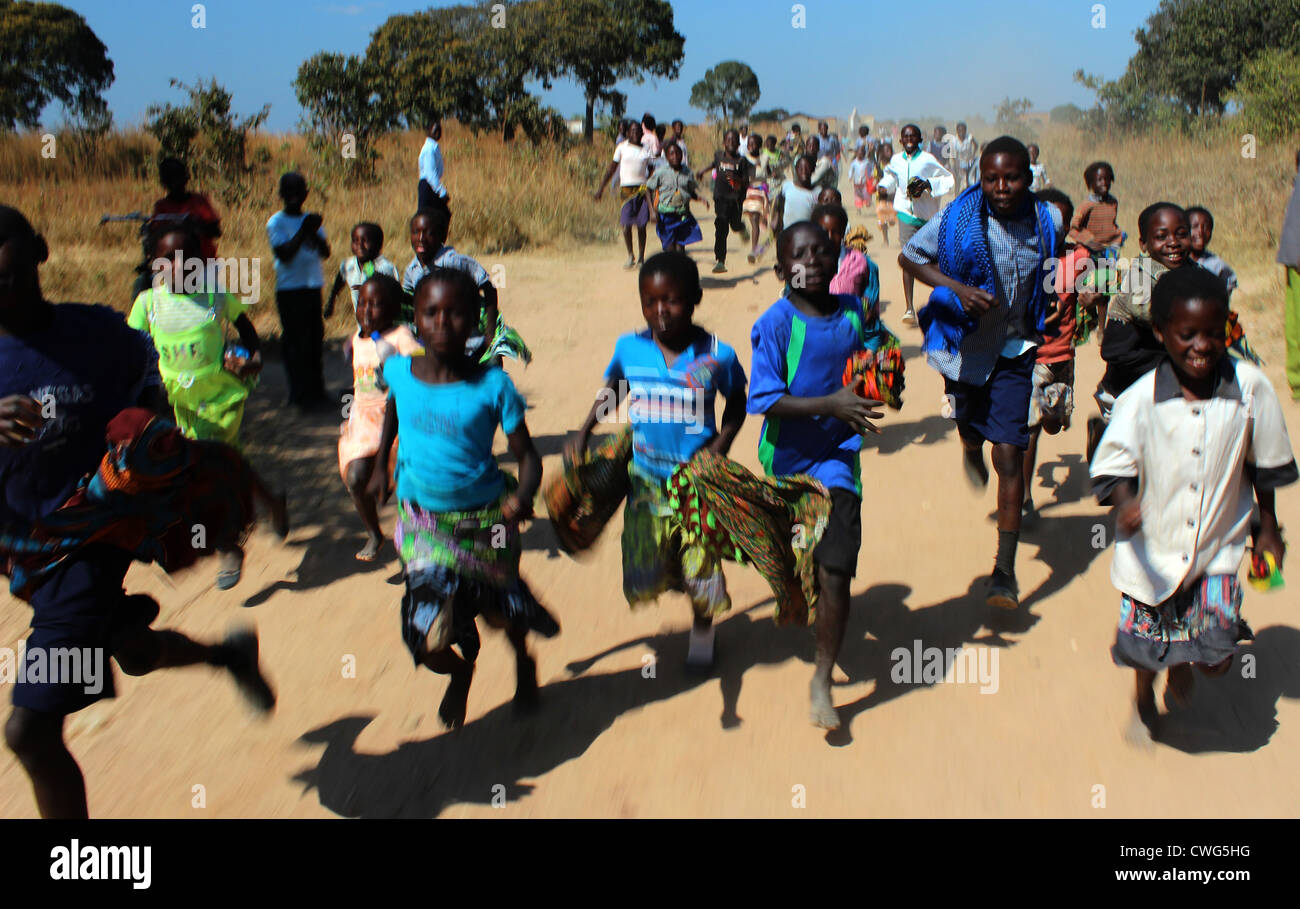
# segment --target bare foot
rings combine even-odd
[[[840,717],[833,705],[829,685],[819,683],[818,679],[814,679],[811,688],[811,701],[810,720],[813,725],[828,730],[838,729],[841,725]]]
[[[466,717],[468,693],[472,679],[472,671],[452,674],[445,694],[439,706],[439,717],[444,726],[448,729],[457,729],[462,726]]]
[[[383,538],[370,538],[364,548],[356,553],[355,558],[360,561],[367,562],[374,562],[377,558],[380,549],[383,543]]]
[[[1194,678],[1190,664],[1182,664],[1169,668],[1167,675],[1165,695],[1167,709],[1171,706],[1183,707],[1187,705],[1194,682]]]
[[[1154,751],[1159,716],[1153,701],[1150,705],[1136,704],[1132,710],[1129,719],[1124,731],[1124,738],[1130,744],[1144,751]]]

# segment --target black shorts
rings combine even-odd
[[[945,377],[945,393],[951,397],[960,436],[972,443],[986,441],[996,444],[1010,444],[1022,450],[1028,448],[1029,436],[1028,424],[1033,372],[1036,350],[1032,348],[1015,358],[999,357],[991,376],[982,386],[954,381]]]
[[[149,625],[157,617],[158,604],[146,596],[126,597],[122,582],[131,561],[130,553],[95,543],[69,556],[31,596],[33,615],[25,652],[23,672],[16,676],[12,698],[14,706],[57,715],[71,714],[101,699],[116,696],[110,658],[121,635]],[[65,672],[53,673],[56,661],[66,667],[75,652],[79,678]]]
[[[855,493],[839,488],[832,488],[830,492],[831,508],[823,534],[814,551],[814,557],[819,566],[835,573],[855,577],[862,539],[861,500]]]

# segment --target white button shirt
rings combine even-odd
[[[1136,479],[1143,526],[1130,537],[1117,532],[1111,575],[1115,588],[1144,604],[1157,605],[1205,575],[1236,574],[1245,552],[1254,500],[1253,484],[1246,472],[1248,464],[1256,471],[1255,485],[1270,489],[1297,481],[1297,469],[1280,404],[1268,379],[1257,366],[1225,357],[1220,361],[1214,394],[1207,400],[1185,400],[1172,366],[1167,359],[1121,394],[1091,465],[1094,492],[1104,504],[1118,483]]]

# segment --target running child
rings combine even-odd
[[[850,163],[849,173],[854,189],[854,207],[859,210],[870,205],[875,188],[874,169],[872,162],[868,159],[868,148],[866,144],[861,144],[857,146],[854,160]]]
[[[64,509],[85,477],[104,465],[106,444],[120,415],[152,417],[168,408],[150,339],[108,307],[46,301],[40,288],[39,267],[50,255],[45,241],[18,210],[0,205],[0,522],[0,570],[11,579],[10,590],[32,606],[31,630],[24,649],[26,664],[12,687],[13,711],[5,726],[5,739],[32,783],[37,807],[43,818],[87,818],[86,780],[63,739],[65,717],[115,693],[113,672],[105,659],[96,682],[51,680],[30,662],[69,652],[107,654],[128,674],[141,675],[166,667],[203,664],[229,670],[243,694],[264,712],[276,701],[258,668],[258,640],[253,632],[235,632],[218,645],[201,644],[176,631],[149,628],[160,607],[151,597],[125,595],[122,583],[136,548],[159,546],[159,529],[147,517],[184,524],[184,540],[174,552],[191,560],[202,554],[192,546],[190,518],[209,521],[209,542],[232,542],[246,530],[252,499],[240,456],[225,445],[189,471],[187,479],[160,491],[159,476],[149,474],[158,508],[145,510],[145,533],[130,535],[124,521],[103,522],[103,513]],[[188,442],[173,429],[157,448],[133,447],[129,451],[161,456],[207,443]],[[175,515],[169,506],[185,496],[210,507]],[[210,509],[217,499],[234,532],[223,536],[221,517]],[[41,530],[51,517],[71,514],[78,519]]]
[[[642,144],[642,125],[634,122],[629,124],[626,138],[616,146],[613,157],[606,171],[598,182],[598,188],[594,196],[595,201],[600,200],[607,185],[617,169],[621,203],[620,220],[628,256],[624,267],[631,270],[644,260],[646,229],[649,219],[649,204],[646,185],[651,171],[651,162],[658,150],[653,153]],[[637,255],[633,254],[632,235],[633,226],[637,232]]]
[[[464,272],[471,277],[479,289],[481,309],[479,326],[470,339],[471,348],[466,352],[482,362],[501,366],[503,355],[531,363],[531,352],[519,334],[505,323],[499,311],[497,289],[486,270],[473,258],[459,253],[447,243],[451,214],[442,208],[417,211],[410,221],[410,238],[414,257],[403,272],[402,289],[411,296],[420,280],[434,268],[451,268]]]
[[[842,645],[848,616],[850,581],[855,576],[861,542],[861,433],[875,431],[881,402],[860,397],[861,378],[846,386],[842,380],[849,357],[865,348],[862,331],[866,316],[857,297],[831,294],[829,284],[835,274],[837,252],[825,230],[804,220],[788,227],[778,238],[775,274],[786,288],[784,294],[756,322],[752,331],[752,380],[747,405],[748,412],[765,416],[758,452],[767,476],[807,475],[829,489],[831,506],[823,534],[813,549],[818,589],[816,620],[817,655],[810,691],[810,722],[825,729],[839,728],[840,720],[831,697],[831,673]]]
[[[699,196],[695,178],[682,159],[682,150],[674,140],[664,146],[666,165],[657,169],[651,176],[646,187],[654,201],[657,213],[656,228],[663,251],[684,251],[686,245],[702,240],[702,234],[698,224],[690,210],[690,201],[696,200],[708,207],[708,202]]]
[[[1197,268],[1179,268],[1163,274],[1152,293],[1151,320],[1167,355],[1116,399],[1111,422],[1089,468],[1098,503],[1112,505],[1117,533],[1110,579],[1121,594],[1119,622],[1111,653],[1114,664],[1135,670],[1135,711],[1129,726],[1130,741],[1148,746],[1159,734],[1161,717],[1155,702],[1154,683],[1158,672],[1167,670],[1166,707],[1183,705],[1191,692],[1193,664],[1208,676],[1228,672],[1239,642],[1254,637],[1241,612],[1242,592],[1237,575],[1250,535],[1255,556],[1270,555],[1280,569],[1286,552],[1275,509],[1275,490],[1300,479],[1278,397],[1266,376],[1253,364],[1227,357],[1224,326],[1228,311],[1227,291],[1217,277]],[[1259,523],[1252,528],[1252,511],[1257,509]]]
[[[1191,259],[1198,265],[1214,274],[1224,281],[1230,301],[1238,283],[1234,270],[1219,256],[1209,251],[1209,246],[1212,241],[1214,228],[1214,219],[1209,210],[1202,206],[1194,206],[1186,209],[1189,227]]]
[[[740,136],[736,129],[728,129],[723,136],[723,148],[715,153],[712,163],[696,173],[697,180],[710,171],[714,172],[715,260],[712,273],[722,273],[726,271],[726,243],[729,231],[735,230],[742,239],[749,239],[742,218],[742,204],[753,177],[753,170],[749,162],[740,152]]]
[[[694,614],[686,665],[693,671],[707,671],[714,662],[714,619],[731,608],[721,561],[752,562],[772,585],[778,599],[778,620],[807,619],[812,564],[786,545],[794,524],[814,528],[828,506],[821,488],[804,480],[777,484],[764,482],[725,457],[745,418],[746,377],[733,349],[692,321],[702,295],[697,265],[682,253],[660,253],[647,262],[638,279],[645,330],[619,338],[606,375],[606,384],[565,454],[568,464],[583,463],[592,430],[626,398],[631,429],[627,500],[622,537],[625,597],[634,609],[673,589],[687,593]],[[726,402],[720,428],[715,421],[715,401],[720,395]]]
[[[380,273],[368,277],[359,289],[356,316],[358,328],[344,349],[353,375],[353,399],[345,421],[340,428],[338,459],[340,473],[368,535],[367,543],[355,556],[360,562],[376,561],[383,542],[376,501],[367,491],[373,473],[382,435],[387,394],[382,374],[383,363],[393,355],[412,357],[423,354],[423,348],[409,328],[398,320],[406,296],[395,277]]]
[[[909,123],[901,130],[900,139],[904,150],[893,156],[883,168],[884,172],[879,185],[883,191],[892,195],[894,208],[899,222],[899,245],[905,247],[914,235],[940,211],[939,198],[951,191],[955,184],[954,177],[932,153],[921,149],[922,136],[919,126]],[[914,325],[917,321],[913,303],[914,277],[905,268],[902,280],[906,307],[902,318],[905,324]]]
[[[994,568],[988,580],[987,605],[1010,609],[1020,607],[1015,565],[1024,497],[1024,454],[1029,442],[1028,422],[1035,354],[1053,299],[1044,277],[1059,254],[1064,227],[1056,207],[1037,200],[1028,190],[1031,179],[1028,150],[1018,140],[1005,135],[988,143],[980,160],[981,184],[964,190],[939,216],[916,233],[899,257],[900,268],[934,289],[920,320],[928,362],[944,377],[945,391],[961,439],[964,473],[978,491],[988,486],[989,474],[983,455],[984,442],[990,443],[997,482],[998,540]]]
[[[878,226],[881,231],[883,242],[887,248],[889,244],[888,239],[889,227],[897,225],[898,221],[891,194],[886,189],[879,187],[879,182],[883,177],[883,164],[892,159],[894,153],[892,144],[887,140],[882,140],[877,150],[877,161],[874,175],[877,187],[875,208]]]
[[[1108,300],[1114,289],[1116,270],[1114,263],[1127,236],[1117,225],[1118,200],[1109,192],[1115,178],[1113,169],[1108,162],[1096,161],[1085,167],[1084,180],[1089,192],[1087,199],[1077,210],[1071,225],[1069,239],[1089,249],[1094,259],[1093,287],[1104,295],[1098,306],[1098,335],[1103,344],[1105,331],[1108,325]]]
[[[304,410],[333,406],[325,391],[322,369],[322,353],[324,330],[322,309],[323,263],[331,253],[320,214],[302,211],[309,191],[302,174],[291,172],[280,176],[279,195],[285,205],[267,221],[266,229],[275,259],[276,304],[282,328],[282,350],[289,390],[289,403]]]
[[[341,263],[323,313],[323,318],[330,318],[333,314],[336,296],[346,287],[350,291],[355,314],[358,304],[358,295],[361,285],[373,275],[378,274],[388,275],[396,280],[400,280],[400,275],[394,264],[382,255],[384,236],[382,228],[377,224],[370,222],[362,222],[355,225],[351,233],[351,256]]]
[[[742,212],[748,220],[751,246],[747,259],[750,264],[755,263],[767,246],[760,248],[761,228],[766,228],[768,221],[768,212],[769,172],[767,163],[762,154],[762,142],[759,134],[751,134],[747,141],[746,159],[751,166],[751,181],[747,188],[742,208]]]
[[[1027,147],[1029,151],[1031,163],[1030,165],[1033,178],[1031,182],[1030,191],[1037,194],[1048,188],[1051,184],[1044,165],[1039,163],[1040,148],[1037,144],[1029,143]]]
[[[681,154],[681,162],[682,166],[689,167],[689,158],[687,145],[684,138],[684,121],[677,119],[671,123],[672,133],[670,140],[679,147]]]
[[[519,573],[521,521],[528,520],[541,477],[541,463],[524,418],[525,405],[507,374],[467,356],[470,338],[480,320],[481,300],[473,279],[465,271],[435,266],[415,287],[415,320],[424,356],[390,356],[382,366],[389,397],[368,493],[382,506],[389,496],[389,454],[396,439],[396,490],[398,515],[393,540],[405,570],[406,590],[401,606],[401,634],[417,666],[452,676],[438,712],[448,729],[463,726],[479,643],[476,616],[505,631],[516,656],[515,708],[528,711],[537,705],[536,665],[525,647],[529,630],[548,636],[558,634],[559,626],[533,595]],[[520,467],[518,479],[501,471],[492,450],[498,425]]]
[[[819,189],[814,187],[811,181],[811,176],[816,165],[815,158],[804,154],[796,162],[793,172],[793,179],[783,183],[773,203],[770,218],[773,234],[779,237],[785,228],[799,222],[808,220],[817,204]]]
[[[1054,274],[1056,301],[1045,320],[1042,343],[1038,346],[1033,371],[1028,423],[1029,441],[1024,458],[1024,521],[1037,517],[1031,493],[1036,464],[1038,442],[1043,431],[1053,435],[1069,428],[1074,407],[1075,343],[1078,310],[1095,304],[1096,294],[1076,292],[1077,281],[1085,269],[1089,254],[1085,248],[1067,242]],[[1038,199],[1057,208],[1064,226],[1072,222],[1073,206],[1068,196],[1058,189],[1048,188],[1037,193]]]

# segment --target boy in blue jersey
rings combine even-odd
[[[755,323],[751,336],[753,353],[747,411],[765,416],[759,452],[766,473],[777,476],[803,474],[820,481],[829,490],[832,504],[828,523],[814,552],[820,589],[816,624],[817,654],[811,689],[811,721],[822,728],[837,729],[841,722],[830,698],[831,672],[843,641],[848,613],[850,579],[855,575],[861,540],[861,487],[859,455],[862,431],[878,431],[871,421],[881,418],[880,402],[859,397],[860,379],[852,387],[841,384],[845,365],[852,353],[864,349],[862,331],[864,315],[858,298],[831,294],[828,289],[837,269],[837,251],[823,228],[807,221],[790,225],[778,239],[776,275],[787,286],[786,295],[771,306]]]

